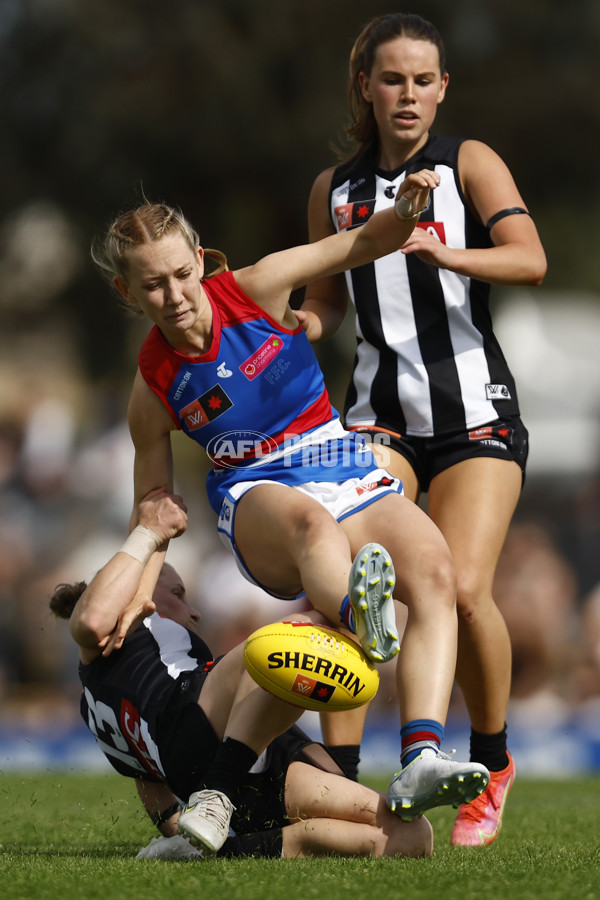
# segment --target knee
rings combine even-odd
[[[425,551],[422,555],[415,568],[416,575],[408,587],[408,595],[418,600],[419,604],[428,603],[434,604],[438,610],[441,606],[455,610],[457,586],[456,573],[449,552],[429,552]]]
[[[457,587],[457,581],[455,569],[449,553],[444,553],[439,555],[432,567],[432,576],[435,588],[436,595],[444,597],[447,603],[453,607],[456,605]]]
[[[433,854],[434,844],[433,828],[427,818],[423,816],[408,822],[400,821],[396,815],[392,813],[393,819],[389,827],[385,829],[385,837],[374,855],[383,856],[399,856],[415,858],[429,857]]]
[[[471,568],[467,571],[458,573],[457,582],[457,608],[459,619],[468,624],[473,622],[481,615],[485,614],[484,606],[492,602],[491,591],[483,585],[477,572]]]
[[[301,514],[297,516],[294,525],[294,539],[301,546],[306,547],[331,538],[334,533],[342,532],[337,522],[327,511],[315,503],[315,504],[302,510]]]
[[[433,854],[434,844],[433,829],[429,821],[426,817],[422,816],[409,824],[414,827],[412,835],[408,855],[415,858],[429,857]]]

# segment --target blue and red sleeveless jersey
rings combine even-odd
[[[315,354],[301,326],[291,330],[280,325],[239,288],[232,273],[225,272],[202,283],[213,310],[213,337],[209,350],[201,356],[185,356],[173,349],[155,325],[143,345],[139,355],[139,365],[142,376],[168,410],[176,426],[205,448],[215,467],[207,483],[211,503],[218,512],[221,498],[210,487],[216,475],[222,484],[217,493],[222,496],[223,488],[234,481],[279,477],[280,462],[271,464],[269,457],[293,437],[302,435],[339,418],[337,411],[332,407]],[[288,483],[335,480],[330,462],[321,467],[318,461],[306,472],[285,472],[282,480]],[[345,472],[343,477],[351,477],[355,472]]]

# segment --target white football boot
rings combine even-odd
[[[212,790],[202,790],[192,794],[178,821],[178,831],[188,838],[191,843],[209,853],[214,854],[222,847],[228,837],[230,820],[234,810],[234,806],[226,795],[218,791]]]
[[[490,774],[486,767],[478,763],[462,762],[454,762],[447,754],[426,746],[413,761],[394,777],[388,789],[387,800],[389,808],[405,821],[409,821],[421,815],[429,809],[440,806],[469,803],[482,793],[488,785]]]
[[[392,594],[395,586],[395,573],[391,557],[384,547],[376,543],[369,543],[362,548],[356,556],[350,570],[348,595],[354,615],[357,636],[367,656],[375,663],[387,662],[398,654],[400,647],[393,598]]]
[[[182,835],[178,834],[170,837],[156,837],[152,839],[148,845],[140,849],[136,856],[137,860],[150,860],[154,859],[171,860],[185,860],[192,859],[203,860],[205,857],[203,851],[195,847]]]

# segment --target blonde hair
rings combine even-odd
[[[147,202],[138,208],[118,215],[109,227],[103,239],[94,241],[91,248],[91,257],[103,276],[112,284],[114,278],[118,277],[127,283],[128,265],[128,253],[137,246],[157,241],[169,235],[180,234],[194,253],[200,245],[199,236],[180,210],[171,207],[165,204]],[[204,279],[228,270],[227,258],[221,251],[205,248],[204,253],[212,263],[209,272],[205,273]]]
[[[362,30],[355,42],[350,54],[349,69],[348,101],[350,113],[350,118],[346,133],[354,149],[349,155],[342,152],[348,159],[353,159],[376,147],[378,143],[378,130],[372,106],[363,96],[359,78],[361,71],[370,76],[375,59],[376,51],[380,45],[400,37],[432,43],[438,51],[441,74],[446,72],[446,57],[442,39],[438,31],[430,22],[415,14],[394,13],[372,19]]]

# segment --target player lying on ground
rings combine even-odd
[[[197,632],[198,615],[186,601],[183,583],[171,565],[164,564],[155,584],[152,601],[140,601],[137,610],[131,604],[153,552],[186,529],[187,517],[181,498],[160,489],[149,493],[138,506],[140,525],[90,582],[59,586],[49,603],[54,613],[71,621],[71,633],[79,646],[83,717],[114,769],[135,779],[140,797],[154,823],[168,840],[151,845],[141,854],[146,858],[184,858],[195,852],[177,833],[183,800],[195,803],[201,796],[204,813],[202,847],[227,856],[254,854],[291,858],[335,853],[346,856],[426,856],[432,852],[432,829],[424,817],[405,823],[389,810],[383,795],[344,777],[325,749],[293,725],[303,710],[282,701],[258,686],[245,671],[242,644],[215,661]],[[111,638],[125,611],[130,627],[121,648],[113,650]],[[230,823],[236,834],[228,838]]]

